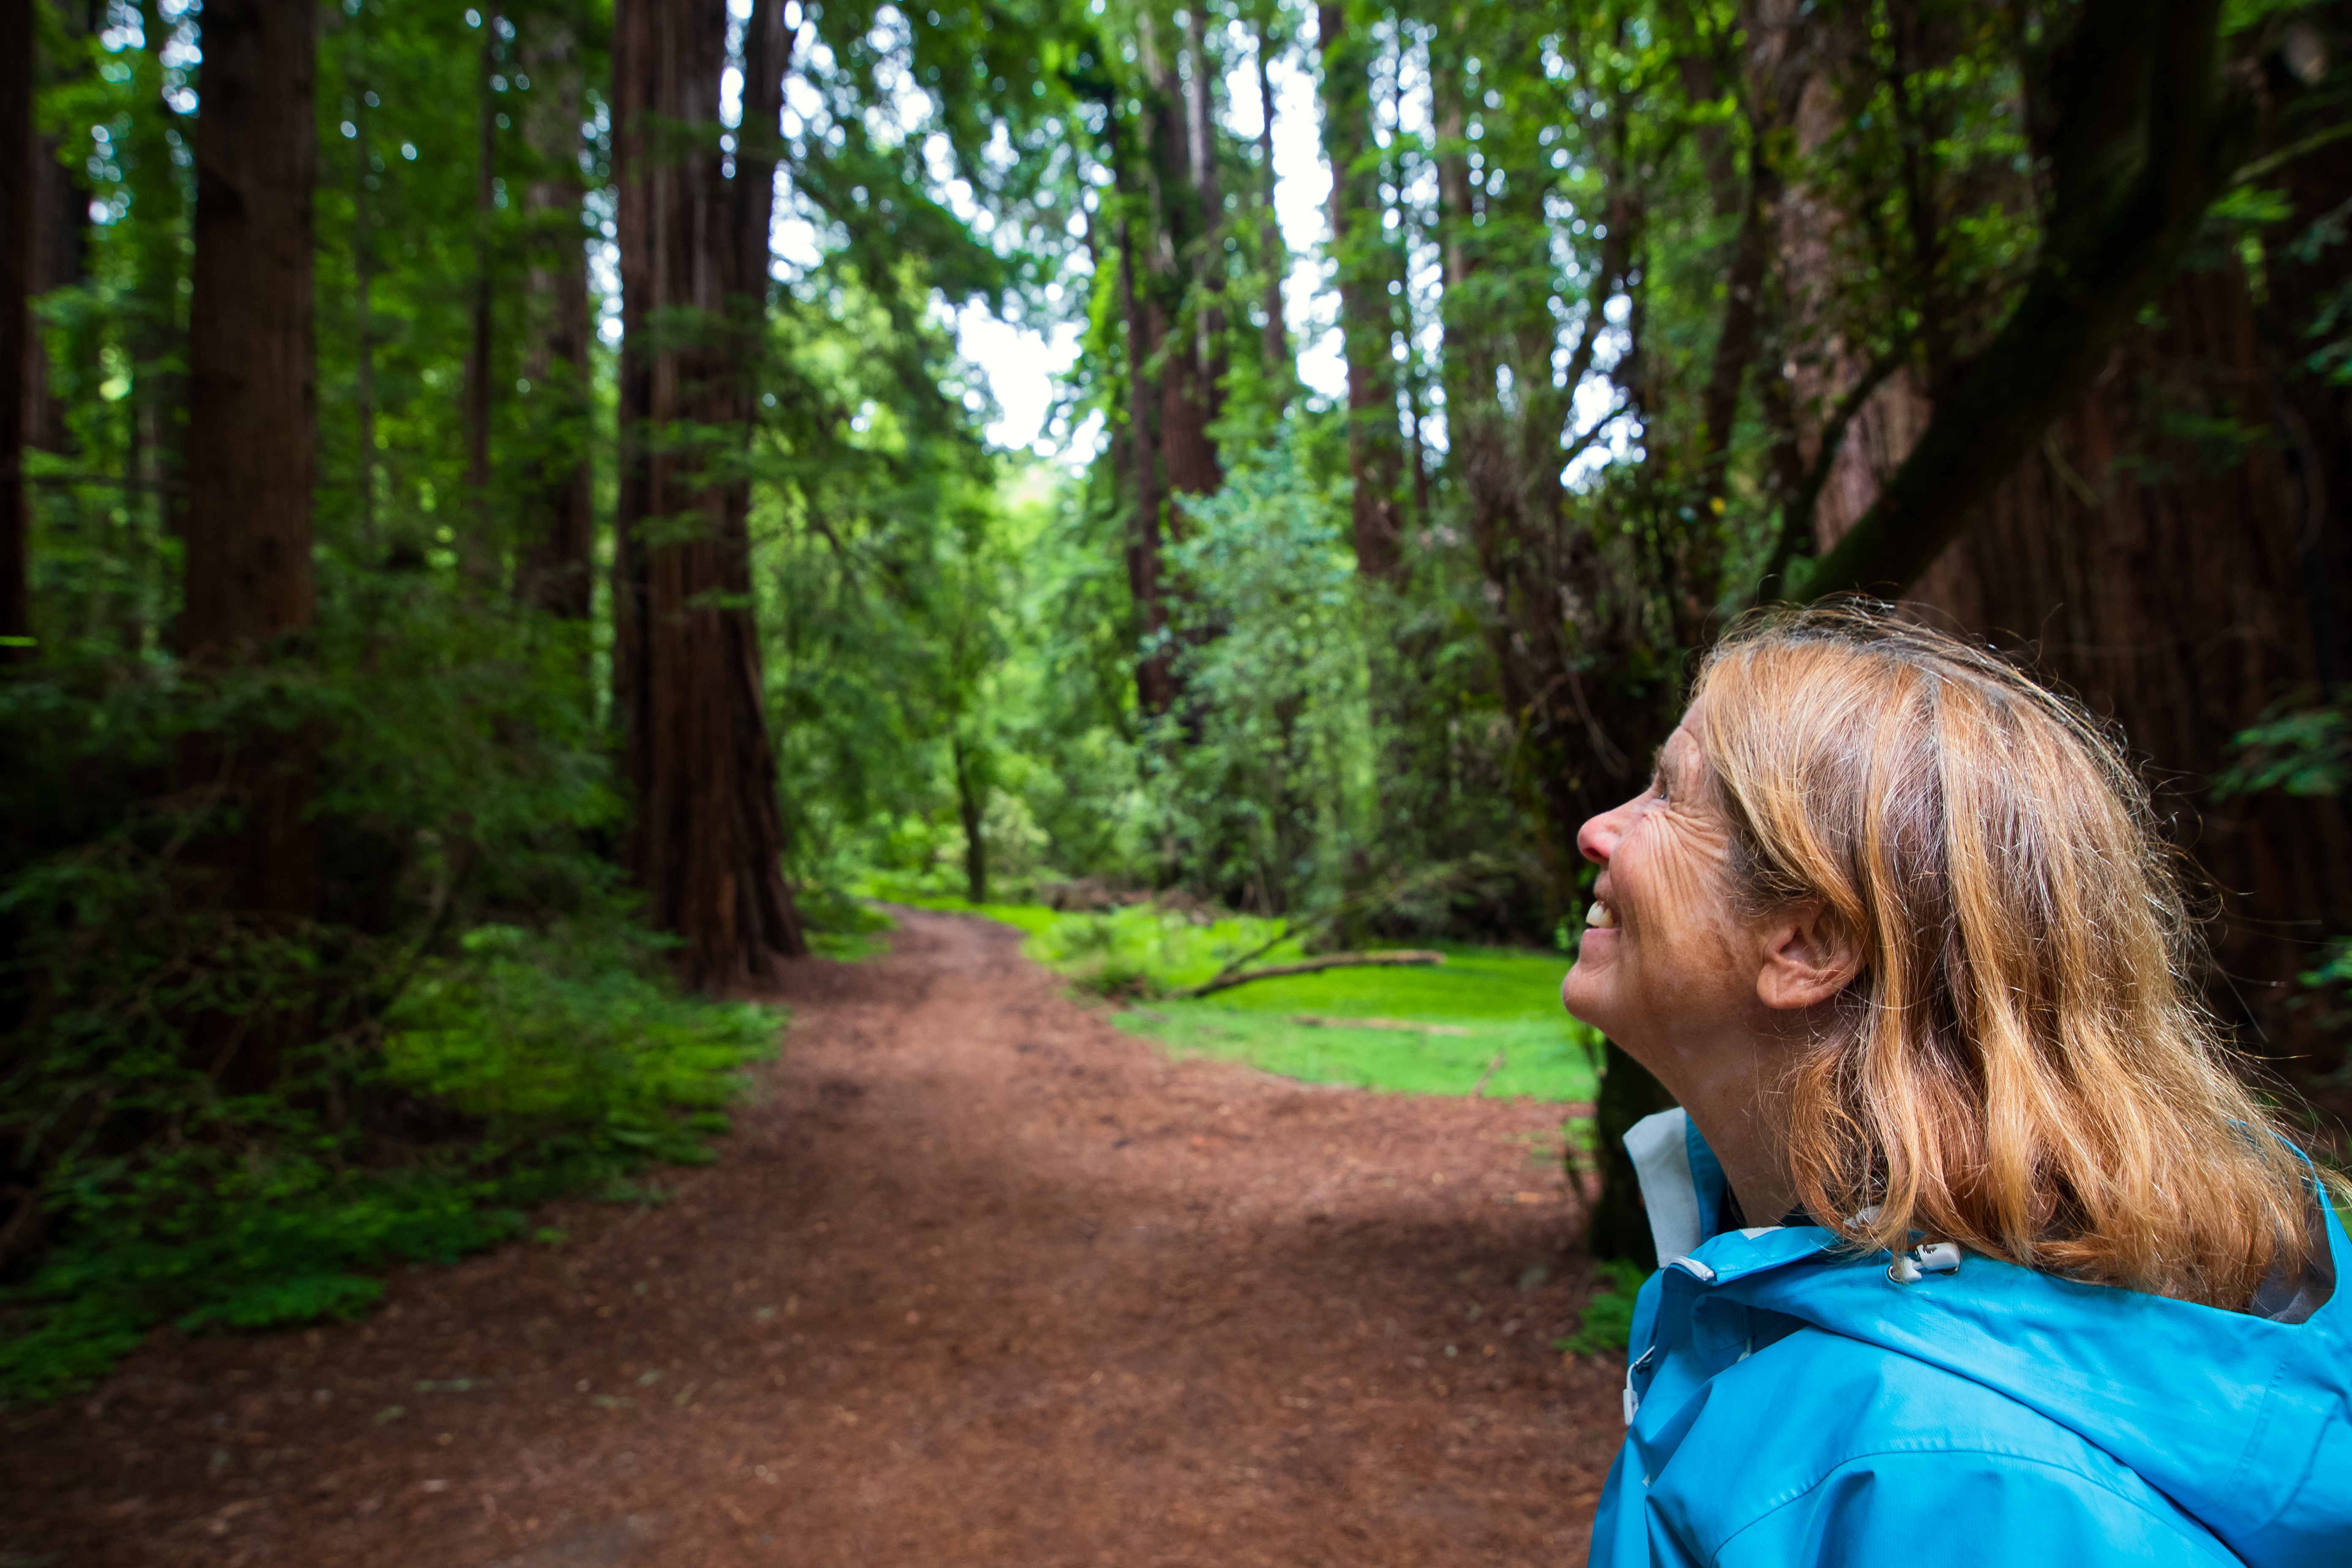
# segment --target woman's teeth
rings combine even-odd
[[[1585,918],[1585,923],[1588,928],[1612,929],[1617,926],[1617,919],[1612,909],[1603,903],[1596,901],[1590,906]]]

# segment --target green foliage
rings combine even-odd
[[[2352,719],[2347,719],[2347,707],[2352,697],[2341,695],[2335,702],[2314,706],[2279,705],[2264,715],[2263,721],[2232,737],[2230,763],[2213,780],[2216,799],[2278,788],[2290,795],[2337,796],[2352,780]]]
[[[749,1065],[772,1054],[781,1020],[772,1010],[688,1001],[660,975],[650,944],[624,927],[582,925],[539,935],[504,925],[470,931],[451,957],[427,962],[383,1019],[291,1048],[284,1074],[264,1090],[234,1096],[193,1066],[172,1024],[226,1000],[224,989],[158,996],[142,1030],[125,1018],[70,1052],[71,1036],[50,1033],[37,1092],[10,1100],[13,1128],[36,1136],[57,1126],[27,1116],[83,1102],[57,1079],[74,1068],[138,1119],[89,1123],[100,1134],[52,1155],[46,1172],[48,1215],[61,1240],[29,1279],[1,1295],[0,1399],[48,1399],[100,1373],[157,1322],[254,1330],[356,1313],[382,1292],[377,1272],[393,1262],[448,1260],[522,1232],[526,1207],[561,1192],[601,1188],[626,1202],[636,1192],[621,1180],[652,1163],[701,1163]],[[215,936],[204,945],[217,981],[236,980],[271,1005],[247,1011],[259,1026],[283,1020],[303,953],[294,941],[269,955],[238,951]]]
[[[2210,785],[2217,799],[2275,789],[2294,796],[2339,796],[2352,782],[2352,691],[2339,691],[2333,700],[2314,704],[2306,700],[2275,704],[2260,723],[2233,736],[2227,764]],[[2352,1080],[2352,937],[2336,936],[2325,946],[2317,963],[2296,974],[2304,992],[2288,1005],[2310,1009],[2321,1027],[2347,1044],[2346,1058],[2330,1076],[2337,1084]]]
[[[1340,897],[1352,857],[1366,844],[1373,813],[1373,755],[1365,612],[1357,586],[1344,507],[1307,472],[1289,437],[1234,468],[1217,494],[1183,503],[1192,526],[1169,560],[1185,588],[1173,624],[1185,708],[1165,718],[1151,747],[1152,793],[1167,846],[1160,877],[1219,892],[1227,903],[1267,912],[1298,910]]]
[[[388,1079],[485,1122],[476,1158],[501,1159],[529,1148],[542,1161],[572,1139],[583,1154],[645,1157],[679,1164],[708,1161],[701,1136],[728,1130],[716,1112],[740,1091],[741,1068],[772,1053],[778,1021],[768,1009],[689,1001],[656,979],[648,945],[625,928],[538,935],[512,926],[489,925],[467,932],[458,956],[428,964],[384,1015],[383,1049]],[[707,1113],[679,1120],[678,1110]]]
[[[1570,1335],[1554,1341],[1553,1348],[1568,1354],[1601,1356],[1624,1353],[1628,1346],[1636,1296],[1650,1273],[1634,1264],[1620,1260],[1597,1263],[1594,1289],[1580,1314],[1579,1325]]]

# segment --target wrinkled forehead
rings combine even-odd
[[[1705,698],[1703,694],[1691,703],[1660,748],[1661,765],[1675,769],[1706,767],[1707,760],[1703,737],[1705,733]]]

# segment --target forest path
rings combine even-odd
[[[714,1166],[677,1175],[673,1201],[647,1211],[561,1204],[544,1220],[572,1233],[561,1249],[518,1244],[456,1267],[402,1273],[369,1322],[259,1337],[158,1340],[91,1396],[11,1427],[0,1563],[555,1568],[690,1565],[1507,1564],[1580,1562],[1591,1508],[1621,1432],[1616,1373],[1552,1352],[1588,1283],[1557,1161],[1559,1107],[1411,1098],[1302,1085],[1224,1062],[1173,1061],[1065,997],[1004,926],[910,913],[886,959],[795,969],[789,1047]]]

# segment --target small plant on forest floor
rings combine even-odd
[[[1579,1325],[1571,1334],[1553,1341],[1553,1349],[1573,1355],[1621,1355],[1628,1346],[1636,1296],[1650,1272],[1631,1262],[1606,1259],[1596,1266],[1594,1289],[1580,1314]]]

